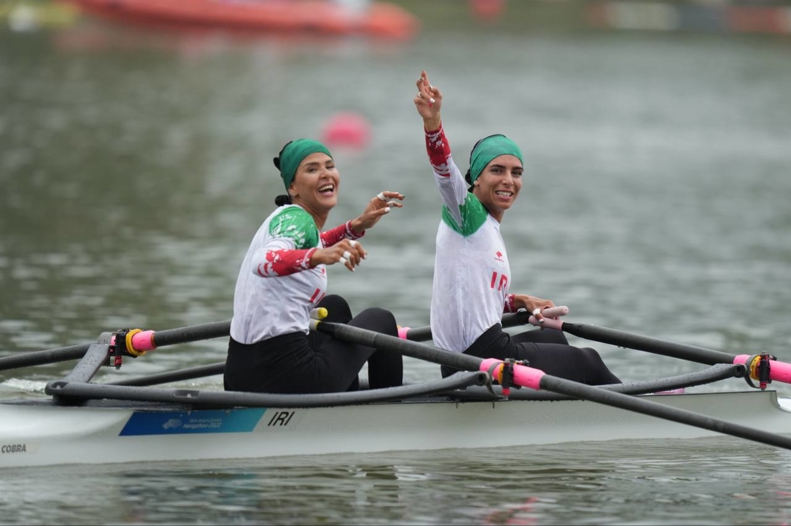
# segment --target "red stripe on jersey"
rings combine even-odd
[[[509,313],[516,312],[517,310],[515,307],[514,303],[515,295],[513,294],[507,294],[506,297],[504,305],[504,312]]]
[[[450,147],[444,133],[444,129],[441,125],[438,130],[430,132],[425,130],[426,147],[430,162],[435,172],[439,175],[445,177],[449,177],[450,173],[449,164],[448,160],[451,155]]]
[[[257,270],[258,275],[262,277],[273,277],[290,275],[300,271],[310,269],[310,259],[312,255],[317,249],[312,247],[312,249],[290,250],[285,249],[281,250],[271,250],[266,253],[266,262],[259,264]]]
[[[324,247],[329,247],[334,245],[340,241],[347,238],[350,239],[359,239],[366,233],[356,234],[351,227],[351,221],[347,221],[346,223],[331,229],[320,234],[322,242]]]

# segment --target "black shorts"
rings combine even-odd
[[[370,388],[398,386],[402,384],[402,359],[401,354],[379,351],[373,348],[341,341],[322,333],[312,331],[308,333],[300,332],[281,335],[248,345],[240,343],[230,338],[224,376],[224,390],[234,391],[280,393],[284,394],[341,392],[358,389],[358,373],[367,360]],[[374,331],[397,336],[397,327],[394,316],[387,310],[376,308],[366,309],[353,319],[348,304],[339,296],[330,295],[325,297],[318,306],[327,308],[329,315],[324,321],[344,323]]]
[[[597,352],[590,348],[580,348],[569,345],[563,332],[552,329],[536,329],[512,336],[503,331],[500,324],[496,324],[481,335],[464,353],[481,358],[527,360],[529,366],[541,370],[547,374],[590,385],[601,385],[622,383],[606,366]],[[442,376],[447,377],[457,371],[446,366],[441,367]]]

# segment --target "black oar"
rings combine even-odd
[[[432,339],[431,327],[412,328],[408,327],[399,327],[399,337],[415,341],[427,341]],[[501,326],[504,328],[527,324],[531,316],[525,310],[521,310],[515,313],[508,313],[503,315],[501,319]],[[545,307],[542,312],[545,319],[556,318],[568,314],[569,310],[566,306]]]
[[[157,331],[136,329],[128,331],[127,347],[130,343],[135,356],[157,348],[172,345],[229,336],[231,321],[224,321]],[[92,344],[88,343],[40,351],[11,354],[0,358],[0,371],[18,368],[78,359],[85,355]],[[328,315],[326,308],[316,308],[311,311],[311,318],[322,319]]]
[[[791,364],[775,360],[773,357],[759,354],[750,355],[746,354],[737,355],[690,345],[682,344],[598,326],[566,322],[559,319],[545,318],[541,324],[526,311],[516,313],[506,314],[502,317],[502,327],[510,327],[529,323],[539,327],[558,330],[589,340],[695,362],[709,365],[724,364],[745,364],[752,379],[763,382],[767,379],[791,384]],[[431,339],[430,327],[423,327],[415,329],[401,328],[400,336],[413,341],[426,341]],[[761,366],[765,367],[765,379],[760,378]]]
[[[744,364],[752,379],[761,381],[764,388],[766,381],[774,380],[791,384],[791,364],[779,361],[766,354],[745,354],[737,355],[690,345],[682,344],[598,326],[565,322],[560,320],[550,319],[539,325],[533,316],[528,318],[531,324],[563,331],[585,339],[651,353],[710,365],[721,364]],[[523,312],[522,317],[526,318],[527,314]]]
[[[512,384],[537,390],[541,389],[664,419],[791,450],[791,438],[732,423],[682,409],[674,408],[644,399],[618,393],[548,375],[537,369],[515,364],[512,368]],[[401,354],[461,370],[476,371],[493,371],[493,376],[500,381],[504,368],[509,379],[511,375],[500,360],[483,359],[460,353],[455,353],[408,340],[347,325],[313,320],[310,328],[329,334],[338,339]]]
[[[402,327],[399,330],[399,334],[401,338],[413,341],[427,341],[432,339],[431,328],[427,326],[418,328]],[[516,313],[509,313],[502,316],[501,326],[505,328],[527,324],[529,315],[525,312],[520,312]]]
[[[135,349],[142,352],[160,347],[209,339],[229,335],[230,327],[230,321],[225,321],[158,331],[143,331],[134,335]],[[83,358],[91,344],[80,344],[71,346],[46,350],[12,354],[4,357],[0,357],[0,371],[18,368],[78,359]]]

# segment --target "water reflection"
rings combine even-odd
[[[690,448],[689,441],[572,444],[502,450],[447,450],[424,453],[395,453],[219,462],[149,464],[28,470],[20,481],[0,483],[0,511],[14,509],[14,515],[3,515],[12,522],[47,523],[51,521],[98,523],[119,522],[163,523],[182,522],[187,515],[208,523],[347,524],[426,523],[494,524],[674,522],[725,520],[730,523],[781,524],[791,516],[790,456],[762,446],[745,449],[738,439],[701,439],[701,449]],[[79,511],[87,503],[114,503],[97,516]]]

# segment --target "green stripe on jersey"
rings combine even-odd
[[[485,222],[488,216],[488,212],[477,197],[469,191],[465,199],[465,203],[460,206],[460,210],[462,221],[462,225],[457,225],[456,221],[447,206],[443,204],[442,216],[442,220],[452,229],[463,236],[467,237],[475,233]]]
[[[269,232],[273,237],[288,238],[294,241],[297,249],[307,249],[319,246],[319,231],[311,215],[299,206],[289,206],[283,207],[282,211],[273,217],[269,226]]]

